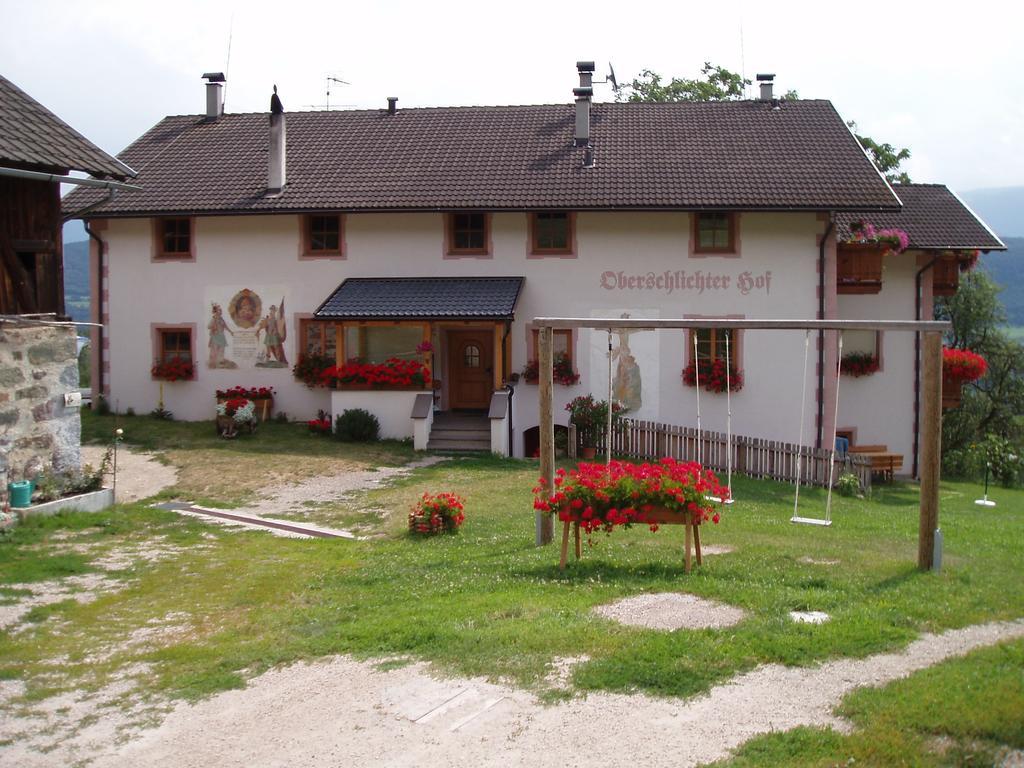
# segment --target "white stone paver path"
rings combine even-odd
[[[1024,637],[1024,620],[973,626],[936,635],[924,635],[901,652],[832,661],[813,668],[759,667],[691,700],[658,699],[647,696],[596,693],[545,708],[526,692],[476,679],[435,679],[421,663],[387,671],[344,657],[274,670],[251,681],[247,689],[223,693],[196,705],[178,704],[159,727],[144,732],[126,746],[114,747],[95,765],[108,766],[336,766],[634,766],[680,768],[718,759],[754,736],[804,725],[846,727],[832,712],[843,696],[858,686],[879,686],[947,659],[999,641]]]

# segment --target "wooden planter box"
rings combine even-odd
[[[691,570],[692,553],[695,552],[697,565],[702,565],[702,559],[700,539],[700,524],[692,521],[689,512],[677,512],[661,507],[656,507],[645,514],[645,520],[641,524],[654,523],[660,525],[683,525],[685,529],[685,573],[689,574]],[[572,528],[574,539],[575,557],[578,561],[581,556],[580,515],[573,515],[570,520],[564,521],[560,558],[560,569],[564,570],[567,566],[569,533]]]
[[[880,292],[882,283],[882,258],[889,250],[887,246],[859,243],[847,243],[837,245],[837,294],[875,294]]]
[[[952,257],[944,257],[935,263],[932,268],[933,272],[933,296],[954,296],[959,286],[960,268],[959,262]]]
[[[963,380],[956,378],[944,375],[942,382],[942,408],[945,410],[956,408],[961,404]]]
[[[388,386],[362,382],[358,383],[340,383],[334,388],[338,391],[415,391],[419,392],[429,388],[423,385],[397,386]]]

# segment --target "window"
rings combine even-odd
[[[694,253],[700,254],[705,253],[733,254],[737,253],[736,242],[736,219],[735,214],[724,212],[699,212],[694,215]]]
[[[342,255],[342,227],[341,214],[322,214],[303,216],[303,255],[308,257],[325,256],[332,256],[337,257]]]
[[[716,361],[726,359],[727,349],[730,369],[737,370],[737,342],[734,331],[723,329],[694,329],[691,333],[688,355],[692,362],[693,355],[694,335],[696,336],[696,346],[697,358],[701,367],[709,366]]]
[[[195,374],[193,342],[194,338],[194,325],[177,325],[175,326],[152,326],[153,359],[154,363],[151,371],[154,378],[172,381],[183,379],[193,379]]]
[[[557,359],[559,355],[563,355],[571,363],[573,363],[573,349],[572,347],[573,333],[571,329],[554,329],[552,339],[553,357]],[[532,352],[531,359],[539,361],[539,329],[532,329]]]
[[[164,218],[156,220],[155,243],[155,258],[162,259],[191,260],[193,256],[192,247],[192,220],[188,218]]]
[[[344,325],[344,347],[345,355],[348,360],[357,359],[362,363],[381,364],[392,358],[411,360],[421,360],[423,355],[417,350],[425,337],[423,325],[418,324],[407,324],[403,325],[372,325],[368,326]]]
[[[328,322],[305,319],[301,319],[300,324],[300,354],[322,356],[334,360],[336,356],[336,325],[332,322]]]
[[[191,361],[191,335],[189,330],[160,330],[160,337],[161,344],[160,355],[161,361],[166,362],[173,360]]]
[[[464,353],[464,359],[463,364],[465,368],[476,368],[480,367],[481,359],[481,352],[478,346],[471,344],[466,346]]]
[[[531,255],[574,255],[574,216],[568,212],[538,212],[532,214],[530,219]]]
[[[490,251],[489,224],[489,215],[478,211],[477,213],[453,213],[448,215],[446,220],[447,250],[448,255],[489,255]]]

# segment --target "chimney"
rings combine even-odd
[[[387,110],[389,115],[394,115],[397,111],[397,105],[398,97],[392,97],[387,97],[388,106]]]
[[[574,146],[589,146],[590,140],[590,117],[591,99],[593,94],[592,79],[592,74],[595,68],[594,61],[578,61],[577,66],[581,85],[573,90],[576,101],[576,120]]]
[[[223,84],[226,80],[224,74],[220,72],[211,72],[202,74],[202,78],[206,80],[206,120],[211,121],[218,119],[223,113]]]
[[[269,117],[270,133],[268,173],[268,194],[277,195],[282,192],[286,184],[286,123],[283,105],[277,94],[277,86],[274,84],[270,107],[271,113]]]
[[[765,102],[773,102],[773,88],[774,74],[759,74],[756,75],[756,79],[760,85],[760,101]]]

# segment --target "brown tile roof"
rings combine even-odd
[[[111,177],[123,180],[134,175],[132,169],[104,152],[11,82],[0,75],[0,163],[44,172],[65,174],[71,170],[83,171],[99,177]]]
[[[879,228],[900,228],[908,234],[911,248],[926,250],[933,249],[945,250],[954,249],[1005,250],[1005,246],[999,239],[970,208],[945,186],[940,184],[905,184],[893,186],[904,205],[901,211],[869,214],[842,213],[837,215],[837,237],[842,240],[850,237],[849,225],[860,218]]]
[[[407,319],[479,319],[514,320],[514,312],[524,277],[426,277],[422,278],[349,278],[342,282],[315,312],[317,318],[361,320],[402,318]]]
[[[176,212],[205,213],[346,210],[704,208],[897,210],[899,203],[860,148],[829,101],[786,102],[778,111],[758,101],[702,103],[600,103],[593,106],[592,133],[596,167],[582,168],[583,149],[573,148],[574,105],[426,108],[399,109],[393,116],[382,110],[288,113],[287,118],[287,189],[277,198],[264,197],[267,182],[268,114],[228,114],[211,123],[198,116],[167,117],[123,152],[121,158],[137,169],[143,191],[122,193],[91,216],[138,215]],[[78,190],[65,200],[68,212],[98,198],[88,190]]]

